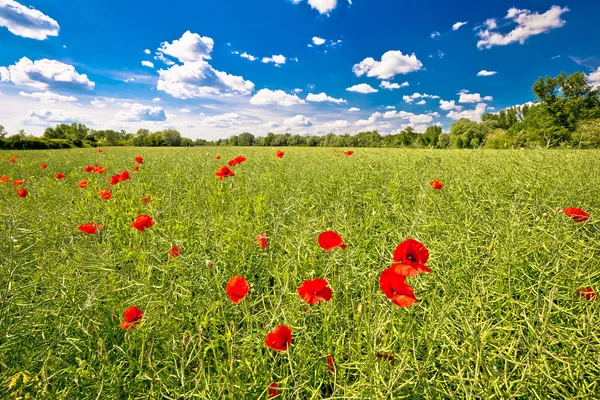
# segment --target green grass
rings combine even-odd
[[[351,158],[329,149],[288,148],[284,159],[275,159],[275,149],[241,148],[107,148],[100,154],[91,149],[59,151],[1,152],[0,174],[27,181],[28,199],[18,198],[11,183],[0,183],[0,398],[30,395],[32,399],[265,399],[268,384],[277,381],[287,399],[506,398],[549,399],[598,398],[600,391],[600,302],[583,300],[575,291],[590,286],[600,290],[600,151],[459,151],[358,149]],[[419,302],[406,310],[393,306],[378,287],[378,275],[391,264],[393,248],[410,236],[429,247],[431,273],[409,278]],[[332,301],[308,307],[295,292],[298,285],[315,277],[327,278],[334,292]],[[280,323],[293,328],[293,343],[287,353],[277,353],[264,347],[265,335]],[[108,187],[109,176],[130,168],[139,154],[147,161],[131,180],[115,186],[112,200],[101,201],[95,191]],[[237,307],[226,297],[225,286],[232,275],[243,275],[251,285],[250,295]],[[317,245],[317,234],[329,228],[341,234],[349,248],[326,253]],[[145,312],[141,325],[127,333],[119,328],[123,310],[135,304]],[[249,161],[234,168],[236,176],[219,182],[214,170],[240,153]],[[557,210],[571,206],[585,209],[593,216],[587,224],[576,224]],[[156,225],[142,234],[129,225],[140,212],[153,216]],[[98,236],[84,236],[76,226],[92,221],[105,225]],[[104,175],[84,174],[83,166],[98,163],[108,168]],[[270,249],[260,249],[254,237],[266,231]],[[182,249],[182,257],[170,260],[166,252],[175,244]],[[335,375],[328,374],[326,355],[335,356]],[[439,193],[427,185],[433,178],[446,185]],[[394,354],[395,364],[376,357],[377,352]],[[77,188],[77,182],[89,177],[88,189]],[[152,194],[152,202],[144,206],[139,199]],[[54,180],[56,172],[66,173],[68,179]],[[13,165],[7,161],[12,154],[20,159]],[[49,168],[39,169],[42,158]]]

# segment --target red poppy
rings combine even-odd
[[[587,214],[584,210],[577,208],[564,208],[564,213],[574,221],[579,223],[588,221],[590,217],[588,213]]]
[[[395,304],[400,307],[407,307],[413,304],[417,301],[413,293],[413,289],[405,282],[406,276],[400,274],[394,271],[393,267],[385,270],[381,273],[379,282],[381,289],[388,298]]]
[[[110,188],[96,192],[99,194],[101,199],[103,200],[107,200],[111,198],[112,196],[112,192]]]
[[[354,152],[350,150],[351,151],[344,151],[344,154],[347,156],[351,156],[355,153]]]
[[[394,260],[396,263],[392,265],[396,273],[407,276],[413,276],[421,273],[430,272],[429,268],[425,266],[429,256],[429,253],[426,247],[421,243],[413,239],[408,239],[398,245],[394,252]]]
[[[303,300],[307,303],[311,305],[316,304],[321,301],[325,301],[326,302],[330,300],[332,296],[332,292],[331,288],[327,287],[328,283],[325,279],[321,278],[317,278],[313,280],[306,280],[302,285],[297,288],[298,293]]]
[[[153,226],[154,223],[153,218],[146,214],[141,214],[136,217],[134,221],[131,225],[136,229],[141,232],[143,232]]]
[[[177,246],[173,246],[168,252],[169,256],[175,258],[179,257],[180,255],[180,250]]]
[[[81,188],[86,188],[88,186],[89,182],[86,180],[82,181],[81,180],[78,184],[78,187]]]
[[[128,330],[132,329],[138,325],[143,317],[143,311],[136,306],[132,306],[127,309],[123,312],[124,317],[124,321],[120,325],[121,329]]]
[[[346,249],[346,245],[343,242],[341,236],[336,233],[332,231],[327,231],[320,234],[318,238],[318,243],[326,252],[338,247],[341,247],[342,249]]]
[[[277,325],[273,331],[267,334],[265,342],[266,346],[274,350],[279,351],[286,351],[292,343],[292,330],[288,326],[282,325]]]
[[[84,168],[84,172],[88,173],[94,171],[94,167],[90,166],[91,165],[86,165]]]
[[[140,170],[141,167],[139,165],[135,165],[132,167],[132,171],[134,172]]]
[[[388,361],[393,365],[394,363],[394,358],[392,354],[387,354],[377,353],[376,356],[378,358],[386,359]]]
[[[587,287],[589,288],[577,290],[576,293],[580,295],[586,299],[587,300],[595,300],[597,299],[597,295],[593,289],[592,287]]]
[[[106,172],[106,168],[104,168],[96,164],[93,168],[93,172],[98,174],[102,174],[102,173]]]
[[[441,190],[443,188],[443,184],[438,180],[433,180],[430,184],[431,187],[436,190]]]
[[[11,183],[15,186],[19,186],[24,184],[25,182],[25,180],[15,180]]]
[[[256,239],[259,243],[259,246],[262,248],[268,248],[267,237],[266,233],[263,233],[263,234],[256,237]]]
[[[123,182],[130,179],[130,175],[128,171],[123,171],[120,175],[120,181]]]
[[[0,176],[0,182],[5,183],[10,181],[10,177],[6,176]]]
[[[121,174],[116,174],[111,177],[109,181],[109,184],[114,185],[118,184],[120,181]]]
[[[100,153],[104,152],[103,151],[103,149],[102,148],[98,148],[97,152]]]
[[[18,157],[14,156],[9,159],[9,160],[11,163],[15,163],[17,159],[17,158]]]
[[[219,180],[223,180],[223,178],[236,176],[232,170],[225,166],[222,166],[224,167],[220,167],[216,172],[216,175]]]
[[[278,150],[276,154],[276,157],[279,159],[283,158],[285,154],[283,151],[279,150]]]
[[[247,295],[249,291],[249,286],[247,282],[244,277],[238,276],[233,276],[228,282],[226,286],[226,292],[229,297],[233,303],[237,304],[241,302]]]
[[[238,165],[246,161],[246,159],[245,157],[240,155],[241,156],[238,156],[228,162],[228,165],[231,167]]]
[[[103,227],[102,225],[98,225],[94,223],[86,223],[88,224],[80,225],[77,229],[81,231],[88,235],[92,235],[98,233],[99,230]]]
[[[135,160],[137,164],[142,164],[144,163],[144,159],[142,157],[138,156],[134,158],[136,159]]]
[[[282,392],[277,384],[277,383],[274,382],[270,384],[268,388],[268,394],[269,398],[271,398],[275,397],[280,394]]]
[[[151,195],[147,195],[141,199],[142,203],[145,204],[149,203],[151,200]]]
[[[334,361],[335,361],[333,356],[329,355],[327,357],[328,368],[331,375],[335,374],[334,373]]]
[[[42,169],[46,169],[47,167],[47,165],[45,164],[41,164],[40,167]]]
[[[67,177],[63,174],[59,172],[60,173],[57,173],[55,177],[56,177],[57,180],[62,179]]]
[[[28,191],[24,189],[20,189],[16,190],[16,192],[19,197],[24,198],[28,195]]]
[[[220,154],[219,156],[218,154],[216,157],[217,160],[220,160],[221,158]]]

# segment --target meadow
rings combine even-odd
[[[284,158],[276,158],[276,148],[210,147],[182,148],[106,148],[100,154],[94,149],[0,152],[0,175],[12,179],[0,185],[0,397],[10,399],[268,399],[268,385],[277,382],[282,399],[383,399],[464,398],[591,399],[600,397],[600,302],[577,294],[577,290],[600,287],[600,234],[597,218],[600,208],[600,151],[356,149],[352,157],[330,148],[286,148]],[[405,309],[392,304],[379,287],[379,275],[392,264],[394,248],[410,237],[427,246],[431,272],[407,278],[418,301]],[[296,292],[304,280],[326,278],[333,293],[331,300],[308,306]],[[294,336],[288,350],[280,353],[265,346],[265,336],[281,323],[290,327]],[[244,277],[250,285],[248,296],[235,305],[226,294],[225,285],[235,274]],[[320,232],[335,230],[348,247],[325,252],[316,241]],[[133,305],[144,311],[140,324],[122,330],[123,311]],[[215,171],[240,154],[248,160],[233,168],[235,176],[218,181]],[[592,216],[586,223],[576,223],[561,211],[566,207],[581,207]],[[131,225],[138,214],[150,214],[155,224],[141,233]],[[96,235],[86,235],[77,227],[90,222],[103,225]],[[130,179],[110,186],[110,177],[127,169]],[[17,197],[14,179],[25,179],[26,198]],[[97,164],[108,169],[102,174],[84,172],[84,166]],[[96,192],[112,186],[112,198],[103,201]],[[269,248],[261,248],[255,237],[266,234]],[[138,171],[132,171],[136,155],[145,158]],[[436,179],[443,183],[443,190],[434,190],[429,183]],[[173,245],[180,249],[180,257],[168,256]],[[84,189],[77,186],[82,179],[90,182]]]

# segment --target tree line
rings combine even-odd
[[[0,124],[0,149],[45,149],[79,147],[118,146],[246,146],[371,147],[444,148],[485,148],[496,149],[545,147],[600,148],[600,89],[590,84],[584,72],[576,72],[568,76],[563,72],[555,77],[539,77],[531,89],[538,100],[529,104],[513,107],[494,113],[483,114],[480,123],[465,118],[452,123],[449,133],[443,132],[440,126],[429,126],[424,133],[416,133],[412,127],[408,127],[396,134],[382,135],[376,131],[361,132],[357,134],[308,136],[270,133],[257,137],[248,132],[213,141],[201,139],[193,140],[182,136],[177,130],[169,129],[153,132],[147,129],[140,129],[135,133],[128,133],[123,130],[94,130],[81,123],[63,124],[46,128],[42,137],[28,135],[22,130],[10,137]]]

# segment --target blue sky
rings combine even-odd
[[[61,0],[0,0],[0,122],[11,134],[22,128],[39,136],[46,126],[79,120],[96,129],[124,129],[131,133],[143,127],[153,130],[175,127],[187,137],[213,139],[249,131],[257,135],[288,132],[301,134],[350,133],[375,129],[387,135],[412,125],[418,132],[435,123],[447,130],[452,122],[462,117],[478,120],[482,114],[535,100],[530,87],[538,76],[583,70],[594,84],[600,84],[600,40],[592,31],[600,11],[600,2],[584,1],[561,3],[542,1],[451,2],[439,0],[406,1],[376,0],[283,0],[163,1],[149,0],[145,2]]]

